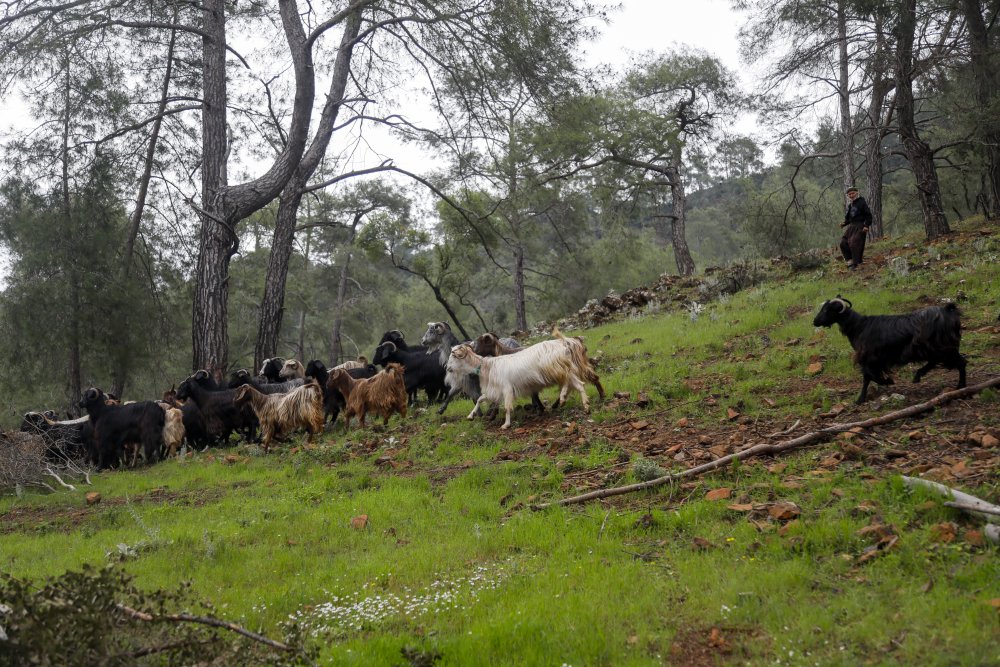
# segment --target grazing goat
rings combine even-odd
[[[407,393],[405,384],[403,367],[396,363],[388,363],[383,371],[370,378],[358,380],[351,377],[347,371],[336,369],[330,374],[329,382],[346,398],[345,422],[345,432],[349,429],[351,418],[357,416],[361,427],[365,427],[366,414],[370,412],[383,417],[386,426],[392,414],[399,413],[403,419],[407,415]]]
[[[402,333],[398,330],[391,330],[384,333],[378,344],[381,345],[386,342],[392,342],[398,350],[425,352],[427,348],[421,345],[408,346]]]
[[[311,381],[285,394],[263,394],[250,385],[244,385],[236,391],[234,401],[236,405],[250,405],[260,424],[264,449],[266,454],[274,438],[302,427],[308,431],[307,443],[311,443],[313,435],[322,431],[324,421],[321,389],[317,383]]]
[[[269,382],[281,382],[279,375],[285,363],[285,358],[275,357],[276,358],[265,359],[259,372],[259,375],[265,378]]]
[[[323,390],[323,399],[325,418],[329,418],[331,423],[335,423],[340,413],[346,406],[346,399],[339,389],[330,382],[331,371],[327,370],[324,363],[319,360],[311,360],[306,367],[306,378],[315,378]],[[373,377],[379,371],[374,365],[368,364],[361,368],[354,368],[344,369],[339,366],[332,370],[344,370],[351,377],[355,379],[361,379]],[[358,359],[365,359],[363,356]]]
[[[200,377],[196,374],[183,381],[177,389],[177,398],[183,400],[191,399],[189,403],[193,402],[199,410],[209,437],[226,442],[233,431],[245,431],[249,440],[252,440],[256,426],[256,418],[250,408],[234,405],[235,390],[228,389],[218,390],[210,390],[204,377]]]
[[[157,403],[165,411],[165,422],[163,432],[163,458],[173,457],[180,448],[186,436],[183,411],[173,406],[166,402],[161,401]]]
[[[460,343],[448,324],[444,322],[429,322],[427,330],[421,339],[421,344],[425,346],[428,354],[436,355],[441,366],[446,368],[448,358],[453,348]],[[444,383],[447,388],[447,392],[442,405],[438,411],[439,416],[445,411],[453,398],[460,393],[475,401],[480,397],[480,390],[478,377],[474,375],[466,375],[454,373],[449,374],[446,369]]]
[[[571,387],[579,392],[585,409],[589,412],[589,402],[583,381],[587,379],[600,387],[599,380],[591,367],[582,343],[577,339],[567,339],[556,329],[552,332],[556,339],[541,342],[526,348],[520,353],[490,358],[475,354],[470,346],[462,345],[452,350],[448,363],[448,368],[457,372],[479,374],[482,393],[476,404],[476,409],[483,400],[504,404],[506,416],[502,429],[510,428],[514,398],[524,396],[557,384],[561,389],[557,405],[563,403]],[[476,413],[475,408],[467,417],[472,420]],[[603,387],[600,391],[603,397]]]
[[[513,338],[507,338],[501,339],[493,333],[486,333],[479,336],[472,344],[473,351],[480,356],[493,357],[516,353],[525,350]],[[545,407],[537,392],[531,394],[532,405],[540,414],[544,413]],[[494,406],[491,410],[490,419],[494,416]],[[603,399],[603,393],[601,388],[601,396]]]
[[[925,308],[905,315],[887,315],[865,316],[854,311],[850,301],[838,295],[835,299],[825,301],[813,321],[814,326],[830,327],[837,323],[855,351],[854,360],[862,369],[863,385],[856,403],[861,404],[866,400],[869,386],[872,381],[882,385],[891,385],[895,382],[887,373],[892,368],[912,362],[925,362],[924,366],[917,370],[913,378],[914,383],[919,382],[926,373],[939,365],[959,371],[958,389],[966,386],[966,359],[959,351],[961,335],[960,312],[955,304]]]
[[[248,369],[240,369],[231,374],[228,384],[228,389],[235,389],[247,384],[252,386],[262,393],[267,394],[286,393],[305,384],[305,378],[300,378],[277,382],[268,382],[264,380],[262,376],[255,377],[250,375]]]
[[[415,402],[417,391],[422,388],[426,390],[429,402],[435,400],[445,389],[445,368],[441,363],[439,357],[435,355],[428,355],[425,348],[418,351],[414,349],[406,350],[399,350],[393,342],[385,342],[378,346],[373,357],[373,364],[384,366],[390,363],[397,363],[403,365],[406,390],[411,404]]]
[[[156,402],[144,401],[123,405],[108,405],[108,398],[100,389],[90,388],[84,394],[78,406],[88,411],[93,428],[93,440],[94,450],[92,458],[100,470],[109,467],[124,457],[126,443],[141,443],[147,464],[156,462],[162,446],[165,413]]]
[[[289,359],[284,364],[279,372],[279,379],[283,381],[297,379],[301,379],[305,377],[304,367],[302,363],[294,359]]]

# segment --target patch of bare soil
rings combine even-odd
[[[184,491],[170,491],[158,488],[137,496],[104,498],[97,504],[80,507],[58,507],[54,508],[27,506],[15,507],[0,515],[0,534],[8,534],[18,532],[31,532],[42,526],[55,528],[63,532],[71,532],[99,513],[103,508],[121,506],[127,503],[136,504],[178,504],[199,507],[218,500],[224,496],[228,490],[246,486],[250,483],[241,481],[224,487],[207,488]],[[81,495],[80,502],[85,502]]]
[[[691,667],[709,667],[745,661],[752,656],[748,645],[754,641],[762,641],[763,633],[760,629],[732,626],[712,626],[680,629],[675,636],[670,648],[669,663]]]

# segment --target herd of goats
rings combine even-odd
[[[253,442],[259,438],[266,453],[275,440],[300,429],[308,432],[308,441],[344,412],[345,433],[355,416],[363,428],[367,414],[381,416],[386,424],[394,413],[404,417],[421,389],[431,402],[441,400],[440,415],[459,393],[476,402],[467,419],[475,419],[484,400],[505,408],[506,418],[501,428],[509,428],[515,398],[530,396],[535,409],[545,411],[537,392],[551,386],[561,387],[554,408],[565,402],[571,389],[579,392],[584,409],[590,410],[585,384],[594,384],[602,400],[605,393],[581,337],[567,337],[554,328],[552,339],[521,347],[516,340],[486,333],[474,341],[459,342],[446,322],[430,323],[418,346],[408,346],[399,330],[385,332],[370,362],[362,356],[328,370],[322,361],[267,359],[256,377],[244,369],[232,373],[227,387],[220,386],[207,370],[199,370],[157,400],[123,403],[96,388],[87,389],[79,404],[88,416],[60,422],[52,412],[31,412],[24,415],[21,431],[37,433],[45,440],[47,458],[80,460],[102,469],[136,462],[140,455],[148,464],[175,454],[184,443],[200,448],[227,443],[234,432]],[[959,351],[961,332],[960,313],[954,304],[929,307],[908,314],[865,316],[854,311],[851,302],[839,296],[824,303],[812,322],[815,327],[838,325],[855,350],[854,358],[864,377],[858,404],[866,401],[869,384],[892,385],[889,369],[912,362],[924,362],[912,380],[916,382],[936,365],[959,371],[959,388],[966,385],[966,361]]]

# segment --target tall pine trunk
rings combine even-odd
[[[130,216],[122,260],[121,272],[123,284],[130,280],[133,261],[135,243],[139,232],[148,192],[163,115],[167,106],[173,63],[173,58],[176,36],[176,31],[171,31],[167,49],[165,70],[156,117],[152,125],[143,164],[143,171],[140,177],[135,208]],[[113,373],[112,392],[120,397],[124,395],[129,365],[125,354],[117,354]],[[119,318],[116,325],[119,329],[130,324],[125,318]],[[177,20],[176,9],[173,20]]]
[[[335,61],[330,87],[318,127],[312,142],[280,195],[276,225],[269,258],[265,289],[259,313],[258,332],[255,344],[255,364],[259,366],[264,359],[275,356],[284,312],[284,301],[289,262],[291,257],[298,211],[306,186],[325,154],[342,104],[350,72],[351,55],[361,27],[361,15],[359,10],[346,17],[344,30]]]
[[[932,152],[928,144],[919,137],[915,122],[915,103],[913,95],[913,47],[916,22],[916,0],[903,0],[897,26],[897,53],[895,66],[896,90],[896,104],[899,132],[905,153],[913,172],[923,215],[925,233],[928,241],[950,232],[950,228],[944,214],[940,189]]]
[[[683,181],[682,166],[682,148],[679,144],[672,148],[671,164],[673,173],[670,186],[672,201],[671,228],[671,240],[673,247],[676,265],[680,276],[692,276],[696,268],[687,243],[685,227],[686,219],[686,193]]]
[[[523,246],[519,241],[514,249],[514,293],[516,322],[516,326],[519,331],[527,331],[528,327],[526,315],[525,292],[525,254]]]
[[[343,352],[341,338],[346,300],[346,294],[349,272],[349,268],[352,257],[352,252],[348,250],[341,267],[330,340],[329,357],[331,365],[342,363],[341,359]]]
[[[204,25],[202,74],[203,79],[202,134],[201,229],[192,317],[193,369],[206,369],[221,381],[228,364],[228,277],[230,261],[237,248],[237,239],[232,227],[234,223],[224,199],[228,182],[226,158],[228,151],[227,140],[226,21],[224,0],[204,0]]]
[[[887,75],[884,27],[881,17],[876,17],[875,26],[875,50],[870,67],[871,91],[864,134],[865,165],[867,184],[866,199],[872,214],[872,222],[869,228],[869,237],[873,240],[882,239],[885,234],[883,212],[883,179],[882,142],[886,134],[886,126],[888,121],[885,117],[886,100],[893,86],[893,82]]]
[[[854,142],[854,131],[850,103],[849,62],[845,0],[837,0],[837,10],[839,73],[838,93],[840,117],[840,127],[843,145],[841,159],[843,185],[845,189],[855,185]]]
[[[80,338],[81,296],[80,292],[81,278],[76,256],[69,260],[70,300],[70,322],[68,344],[68,382],[67,389],[71,410],[82,395],[82,379]],[[64,226],[68,233],[72,233],[73,227],[69,180],[69,140],[71,109],[71,62],[67,52],[65,63],[64,109],[61,154],[62,169],[61,180],[62,211]]]
[[[995,68],[996,57],[989,44],[989,32],[983,16],[979,0],[962,0],[962,7],[969,33],[970,58],[975,85],[975,95],[979,119],[984,164],[983,181],[985,212],[988,219],[1000,219],[1000,121],[991,110],[991,106],[998,93],[997,74]]]

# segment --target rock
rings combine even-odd
[[[983,448],[995,448],[1000,446],[1000,440],[992,435],[987,434],[983,436],[981,444]]]
[[[683,428],[683,427],[687,427],[689,423],[689,421],[687,417],[683,417],[676,421],[676,426]]]
[[[85,497],[87,505],[93,505],[98,504],[101,500],[101,494],[97,492],[88,492]]]

